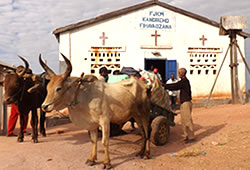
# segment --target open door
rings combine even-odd
[[[166,60],[165,64],[166,64],[165,68],[167,69],[165,69],[166,73],[165,75],[166,77],[165,76],[166,81],[170,79],[171,78],[171,74],[174,74],[177,79],[177,61],[175,60]]]

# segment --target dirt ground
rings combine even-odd
[[[218,169],[229,170],[243,170],[250,169],[250,103],[242,105],[220,105],[207,108],[193,108],[193,116],[194,126],[197,142],[190,144],[184,144],[182,137],[182,129],[180,123],[180,116],[176,116],[176,126],[171,129],[169,141],[165,146],[159,146],[151,145],[151,154],[152,158],[148,160],[140,159],[135,156],[140,147],[140,137],[136,131],[122,136],[110,138],[110,150],[111,162],[114,169],[120,170],[124,169],[163,170],[174,169],[172,170],[185,169],[197,170],[206,169],[213,170]],[[98,143],[98,156],[97,165],[89,167],[84,163],[89,157],[91,150],[91,143],[85,130],[79,130],[72,123],[47,129],[47,137],[43,137],[39,136],[39,143],[35,144],[31,143],[31,136],[26,136],[23,143],[17,143],[16,137],[10,137],[0,136],[0,169],[9,170],[60,170],[97,169],[101,169],[104,156],[103,148],[100,139]],[[129,122],[124,129],[128,132],[131,130]],[[58,134],[55,132],[58,130],[64,130],[64,133]]]

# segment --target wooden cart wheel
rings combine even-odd
[[[159,146],[160,145],[165,145],[163,144],[167,143],[169,135],[170,129],[169,125],[168,124],[167,118],[163,116],[158,116],[152,121],[151,126],[152,129],[151,134],[151,140],[153,144],[154,142],[154,144]]]

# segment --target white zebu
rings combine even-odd
[[[56,75],[42,60],[40,56],[39,59],[40,63],[51,79],[47,87],[48,93],[42,107],[44,111],[48,112],[54,109],[59,110],[67,107],[72,121],[76,125],[81,128],[89,130],[91,139],[93,146],[91,155],[86,163],[93,166],[97,157],[97,149],[98,131],[99,125],[102,129],[102,143],[104,147],[105,156],[104,161],[104,168],[111,169],[111,162],[109,156],[109,144],[110,122],[121,124],[133,117],[142,131],[143,142],[141,150],[137,155],[142,157],[146,156],[148,159],[150,154],[149,129],[150,116],[149,115],[150,103],[148,95],[148,86],[141,81],[133,78],[117,83],[108,84],[98,80],[92,80],[88,78],[84,79],[70,76],[72,70],[72,66],[69,60],[62,54],[63,57],[67,65],[67,69],[64,74]]]

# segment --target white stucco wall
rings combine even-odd
[[[188,71],[187,76],[191,83],[193,96],[208,96],[217,74],[205,74],[204,70],[202,70],[199,76],[196,72],[190,76],[190,57],[188,51],[188,47],[215,48],[220,48],[222,52],[217,54],[216,59],[216,70],[218,71],[228,46],[229,42],[228,36],[219,36],[219,28],[207,24],[174,12],[159,6],[153,6],[132,13],[107,20],[65,33],[60,34],[59,51],[70,57],[73,67],[72,76],[80,76],[81,73],[90,74],[90,51],[91,47],[102,47],[102,40],[99,38],[104,31],[107,37],[105,47],[122,47],[126,50],[121,53],[121,68],[124,66],[130,66],[136,68],[144,68],[144,61],[145,57],[149,57],[160,58],[170,60],[177,60],[179,68],[184,66]],[[140,23],[142,22],[142,18],[149,15],[150,11],[155,11],[164,12],[165,17],[169,18],[172,29],[168,30],[161,29],[157,29],[158,34],[162,35],[158,38],[158,46],[163,46],[167,48],[162,49],[152,48],[146,49],[141,47],[147,46],[154,47],[154,37],[150,37],[156,29],[150,28],[146,29],[140,28]],[[221,72],[214,90],[214,93],[218,95],[230,95],[231,91],[230,74],[229,64],[230,62],[229,52]],[[244,64],[241,59],[239,61],[238,73],[241,90],[245,88],[245,69]],[[244,39],[238,36],[237,39],[243,53],[244,55]],[[199,39],[203,34],[207,38],[204,47]],[[162,57],[155,57],[149,54],[153,52],[159,52]],[[63,60],[60,56],[58,60]],[[241,58],[239,53],[238,57]]]

